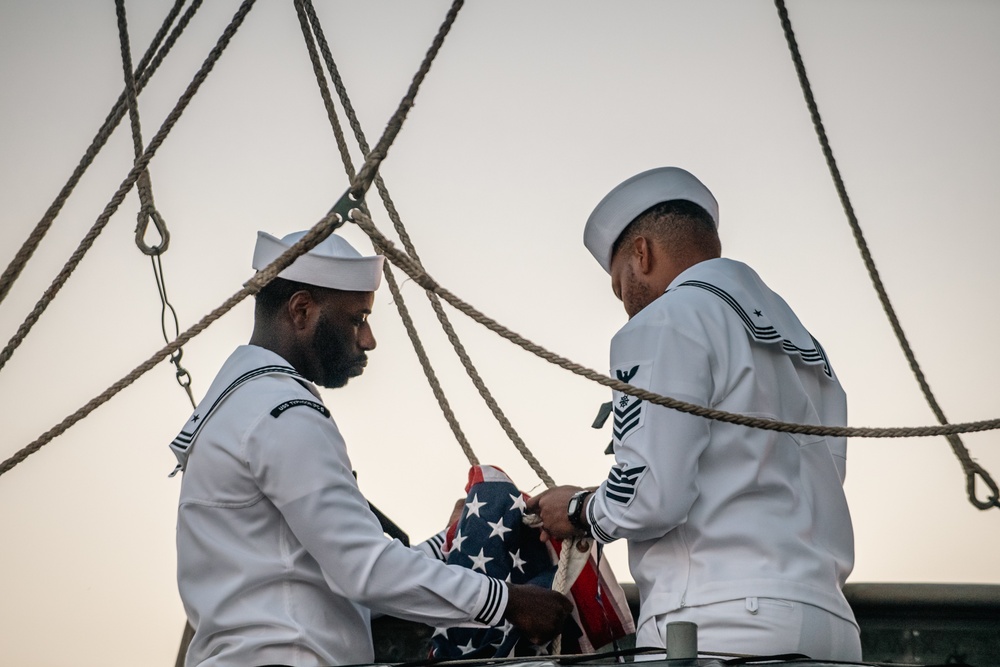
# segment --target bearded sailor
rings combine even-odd
[[[540,587],[510,585],[471,570],[451,566],[387,537],[356,483],[344,440],[316,385],[337,389],[362,373],[376,344],[369,321],[385,258],[362,255],[343,238],[334,233],[290,265],[256,295],[254,329],[249,344],[237,348],[222,367],[204,399],[171,446],[183,471],[177,526],[178,586],[188,619],[195,630],[187,655],[187,665],[234,666],[273,664],[313,666],[372,662],[373,650],[369,621],[373,611],[435,625],[467,623],[497,625],[509,621],[537,641],[548,640],[560,631],[570,604],[564,596]],[[305,234],[298,232],[279,238],[260,231],[252,261],[254,269],[263,269]]]

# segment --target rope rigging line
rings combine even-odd
[[[910,345],[888,296],[853,208],[831,148],[805,68],[784,0],[774,0],[802,91],[819,141],[836,189],[871,280],[897,339],[926,400],[941,425],[948,425],[947,420],[931,389]],[[985,469],[973,460],[957,433],[944,434],[963,467],[967,481],[967,491],[970,502],[979,509],[1000,508],[1000,488]],[[975,488],[977,476],[981,477],[992,494],[987,501],[978,500]]]
[[[442,299],[471,319],[518,346],[550,363],[602,385],[662,406],[713,420],[772,431],[810,435],[870,438],[894,438],[931,436],[988,431],[1000,429],[1000,418],[988,420],[932,426],[878,428],[838,426],[824,426],[773,421],[704,407],[657,394],[623,382],[578,364],[547,350],[512,331],[479,311],[440,285],[407,255],[396,248],[375,226],[372,220],[356,209],[351,216],[351,221],[358,225],[376,243],[381,245],[385,255],[415,282],[425,289],[433,291]]]
[[[105,402],[199,333],[249,295],[254,293],[302,254],[312,248],[349,218],[358,224],[392,261],[424,289],[432,292],[466,315],[522,348],[549,362],[603,385],[665,407],[720,421],[781,432],[817,435],[874,438],[936,436],[1000,429],[1000,419],[935,426],[882,428],[834,427],[773,422],[706,408],[652,393],[591,370],[545,350],[480,313],[434,281],[413,258],[398,250],[378,230],[367,215],[358,209],[366,188],[370,186],[387,151],[399,129],[429,63],[425,60],[412,85],[387,127],[375,151],[369,154],[359,175],[352,180],[351,187],[332,209],[301,239],[265,269],[259,272],[229,299],[101,394],[0,465],[1,476]],[[105,222],[134,184],[196,90],[208,73],[255,0],[245,0],[184,95],[135,165],[98,222]]]
[[[141,206],[137,217],[136,242],[142,252],[148,255],[158,255],[166,250],[169,245],[169,233],[165,222],[157,211],[153,199],[151,175],[148,166],[142,170],[137,180],[136,187],[140,200]],[[137,160],[143,155],[143,144],[135,81],[132,68],[132,62],[124,0],[115,0],[116,11],[125,84],[125,90],[135,156]],[[161,239],[158,245],[149,246],[145,243],[144,234],[152,217]]]
[[[360,174],[352,182],[350,187],[333,206],[328,213],[301,238],[266,267],[255,274],[243,287],[214,310],[96,397],[0,464],[0,477],[85,417],[208,327],[248,296],[257,292],[300,256],[314,247],[350,218],[350,212],[360,205],[378,166],[385,157],[392,141],[400,130],[408,109],[412,106],[420,84],[435,54],[461,3],[456,2],[408,90],[389,122],[378,144],[382,149],[367,156]],[[160,130],[130,172],[120,191],[117,205],[131,187],[158,147],[177,118],[196,91],[253,5],[254,0],[245,0],[181,99]],[[366,173],[370,175],[365,181],[360,175]]]
[[[0,299],[1,303],[46,234],[72,192],[125,114],[125,93],[123,92],[114,105],[75,169],[66,183],[21,247],[0,278]],[[172,48],[204,0],[194,0],[164,42],[164,37],[186,0],[176,0],[135,71],[137,82],[137,91],[141,91]]]
[[[317,81],[348,177],[355,180],[354,167],[326,81],[316,48],[317,43],[323,54],[325,63],[363,155],[368,158],[371,152],[326,40],[311,0],[295,0],[296,10]],[[485,385],[453,328],[436,294],[428,290],[424,290],[443,329],[478,391],[522,457],[548,488],[555,487],[555,482],[516,432]],[[442,390],[419,337],[389,264],[383,265],[383,271],[408,335],[439,405],[470,465],[479,465],[479,461],[461,429]],[[553,590],[569,595],[568,576],[571,560],[588,559],[589,548],[577,549],[577,539],[573,538],[563,542],[552,585]],[[412,261],[420,266],[419,258],[380,174],[375,172],[374,181],[389,216]],[[561,634],[552,639],[552,652],[556,655],[561,653]],[[362,203],[361,212],[369,216],[367,207]],[[381,253],[384,246],[375,242],[376,249]]]
[[[393,297],[394,303],[399,313],[416,354],[434,395],[445,418],[466,458],[471,466],[479,466],[480,462],[462,429],[455,414],[451,407],[425,349],[417,332],[416,327],[405,304],[399,287],[388,263],[383,265],[383,271]],[[381,249],[376,246],[377,251]]]
[[[140,200],[140,210],[138,214],[135,241],[139,250],[150,257],[161,306],[160,324],[165,343],[169,343],[170,339],[167,333],[166,317],[168,309],[173,319],[175,335],[179,334],[179,324],[177,314],[167,295],[161,255],[168,249],[170,236],[165,222],[155,206],[149,169],[145,168],[137,181],[137,189]],[[135,79],[133,75],[130,44],[124,0],[115,0],[125,86],[135,157],[140,158],[143,152],[143,145]],[[193,408],[197,406],[191,388],[191,375],[180,363],[183,352],[180,348],[169,357],[176,369],[177,382],[186,393]],[[160,242],[152,246],[147,245],[144,237],[151,217],[160,236]]]
[[[348,176],[354,178],[354,168],[316,50],[317,42],[327,69],[363,155],[368,156],[371,151],[331,52],[311,0],[296,0],[295,4],[317,80]],[[548,488],[555,486],[555,482],[513,427],[485,384],[449,320],[436,294],[425,290],[427,296],[442,328],[470,378],[489,409],[523,458]],[[413,243],[390,196],[381,174],[375,174],[374,182],[396,231],[410,256],[416,263],[420,261]],[[440,390],[437,379],[425,358],[416,328],[407,325],[407,331],[442,410],[451,425],[451,409]],[[461,447],[472,465],[479,464],[456,424],[452,426]],[[393,277],[388,280],[395,304],[400,307],[404,302]],[[391,275],[388,264],[385,268],[387,277]]]
[[[373,150],[368,155],[352,186],[352,193],[359,202],[368,190],[377,173],[379,166],[386,156],[389,148],[395,139],[409,110],[413,106],[416,94],[433,61],[441,47],[457,16],[458,12],[464,4],[464,0],[454,0],[425,57],[413,79],[407,92]]]
[[[181,334],[107,389],[31,443],[0,464],[0,477],[33,454],[92,412],[203,331],[248,296],[257,292],[299,256],[312,248],[343,223],[349,210],[357,203],[346,192],[337,205],[300,239],[266,267],[257,273],[238,291],[194,325]]]
[[[383,272],[406,331],[428,383],[449,426],[457,442],[471,465],[478,465],[479,462],[453,411],[430,361],[389,264],[383,264]],[[342,160],[349,179],[353,181],[356,174],[346,141],[322,68],[307,17],[301,0],[295,0],[295,8],[313,69]]]
[[[213,68],[256,0],[244,0],[231,21],[181,97],[145,150],[139,158],[106,207],[57,276],[0,354],[0,370],[3,367],[65,283],[123,201],[162,143]]]

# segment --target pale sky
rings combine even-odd
[[[583,222],[597,201],[620,180],[654,166],[679,165],[699,175],[720,201],[724,254],[751,264],[787,300],[826,349],[847,391],[852,426],[920,426],[934,423],[871,287],[818,145],[772,2],[763,1],[470,2],[462,11],[381,171],[429,273],[459,296],[538,344],[596,370],[607,371],[607,342],[626,319],[606,276],[582,245]],[[857,0],[825,3],[789,1],[789,11],[835,155],[881,275],[931,386],[952,422],[997,418],[997,308],[1000,189],[1000,90],[1000,3],[984,1]],[[175,463],[166,446],[190,414],[190,406],[166,361],[1,479],[0,663],[23,665],[172,665],[184,620],[175,585],[174,527],[179,480],[166,478]],[[173,235],[163,259],[169,294],[185,329],[238,290],[247,277],[257,229],[280,235],[312,226],[348,187],[290,2],[261,0],[151,164],[154,198]],[[65,0],[6,0],[0,6],[0,264],[6,267],[70,174],[123,86],[114,4]],[[161,348],[160,307],[150,264],[132,241],[138,202],[134,192],[0,375],[5,430],[0,455],[5,460]],[[846,489],[855,524],[857,560],[850,582],[999,582],[1000,510],[978,511],[966,499],[963,471],[943,438],[850,441]],[[364,493],[419,541],[438,530],[463,488],[468,467],[424,381],[387,289],[381,290],[371,320],[379,342],[365,376],[324,396],[344,434]],[[551,475],[560,483],[595,484],[606,475],[609,432],[589,428],[608,390],[530,356],[448,308],[460,335],[502,408]],[[380,136],[447,10],[448,2],[317,2],[335,56],[370,142]],[[5,345],[129,172],[133,146],[125,122],[86,175],[0,310],[0,334]],[[477,397],[416,284],[406,281],[403,292],[456,412],[481,461],[501,466],[529,493],[542,488]],[[217,0],[204,7],[140,99],[144,136],[149,141],[239,4]],[[232,348],[248,340],[253,312],[247,301],[185,347],[183,359],[199,399]],[[127,3],[134,58],[137,62],[171,2]],[[963,436],[974,458],[1000,480],[1000,434]],[[609,553],[621,580],[630,580],[620,544]],[[344,234],[367,252],[364,234],[352,227]],[[375,221],[387,234],[392,225],[377,206]]]

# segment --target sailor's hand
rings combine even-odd
[[[550,589],[532,585],[522,585],[508,584],[509,598],[504,618],[521,630],[533,644],[542,644],[552,639],[562,632],[566,619],[572,608],[571,602],[563,595]]]
[[[573,495],[583,489],[575,486],[558,486],[549,489],[528,500],[526,504],[526,513],[535,514],[541,518],[543,534],[559,539],[565,539],[581,534],[570,522],[568,516],[568,504]]]

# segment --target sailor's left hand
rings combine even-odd
[[[565,485],[551,488],[532,498],[526,502],[526,513],[538,515],[542,521],[541,529],[544,534],[559,539],[565,539],[575,536],[581,533],[570,522],[568,516],[568,505],[571,498],[574,494],[581,490],[581,487]]]

